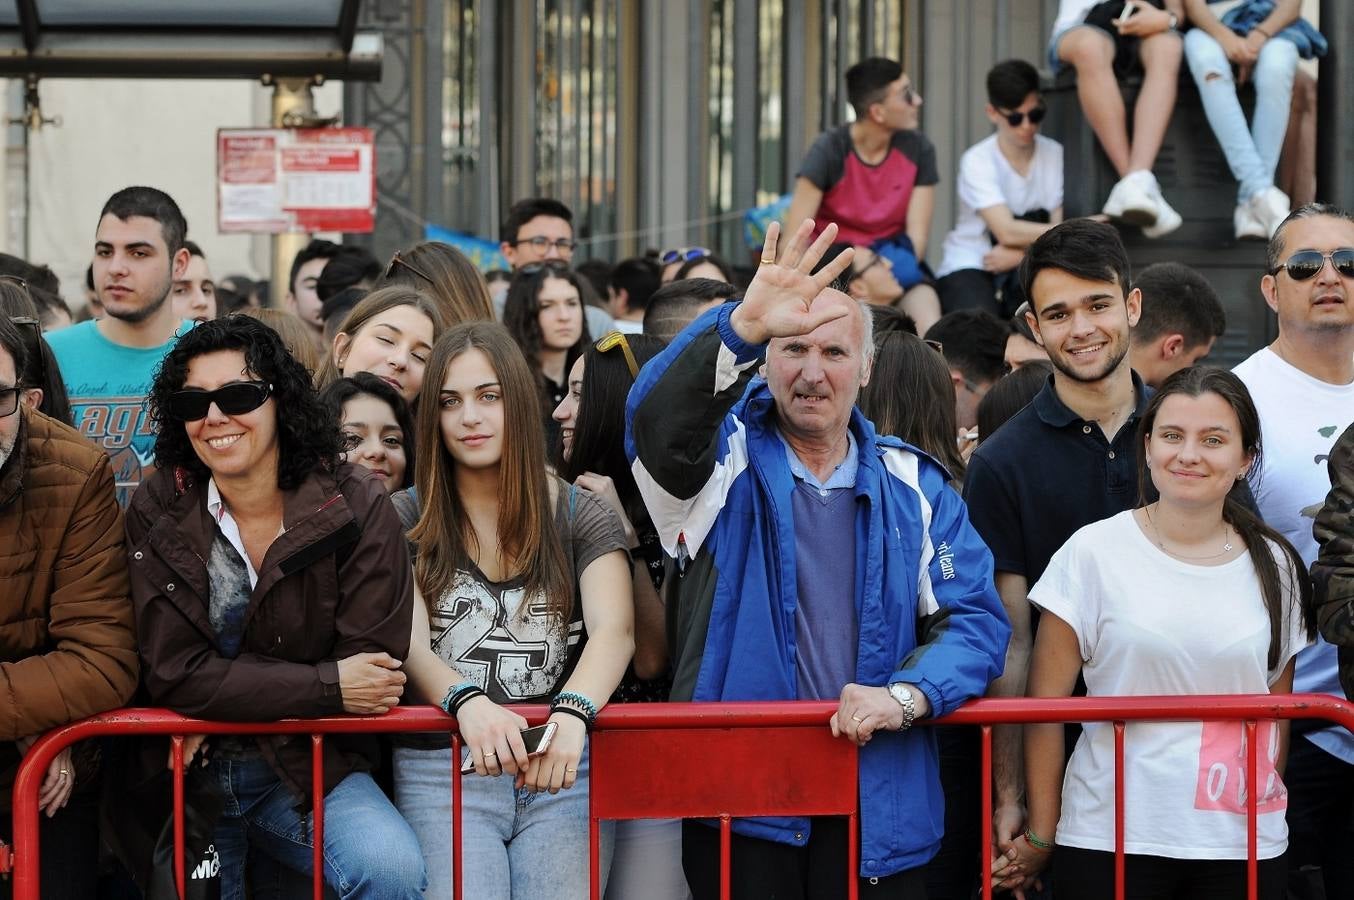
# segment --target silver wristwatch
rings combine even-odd
[[[917,709],[915,698],[905,683],[897,682],[889,685],[888,690],[891,697],[900,704],[903,710],[903,720],[899,730],[906,730],[915,722]]]

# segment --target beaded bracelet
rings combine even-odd
[[[569,704],[584,712],[590,722],[596,719],[599,709],[591,699],[580,693],[573,691],[564,691],[556,695],[552,702],[552,711],[564,704]]]
[[[478,689],[476,682],[467,680],[453,685],[449,687],[441,703],[442,708],[449,713],[458,696],[470,690]]]
[[[1047,851],[1051,850],[1053,847],[1052,843],[1041,839],[1031,830],[1027,828],[1024,835],[1029,845],[1037,849]]]
[[[584,723],[585,731],[588,732],[592,731],[593,721],[585,712],[571,706],[560,704],[552,705],[551,714],[558,713],[566,714],[575,717]]]

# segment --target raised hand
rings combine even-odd
[[[848,248],[816,274],[811,273],[837,235],[837,226],[830,223],[813,243],[808,243],[815,223],[807,218],[798,228],[778,261],[777,247],[780,231],[779,223],[774,222],[768,227],[760,266],[743,299],[731,315],[730,323],[741,339],[752,344],[763,344],[771,338],[806,335],[822,325],[849,314],[848,310],[839,305],[814,309],[814,300],[850,265],[854,250]]]

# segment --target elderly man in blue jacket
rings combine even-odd
[[[828,727],[860,747],[861,897],[924,897],[922,866],[938,851],[944,816],[935,745],[929,733],[908,729],[918,718],[943,715],[983,691],[1001,671],[1010,630],[993,585],[991,555],[969,523],[964,505],[939,463],[894,437],[880,436],[853,405],[870,374],[873,351],[870,314],[831,284],[850,262],[849,250],[813,273],[837,230],[830,225],[811,246],[812,222],[804,222],[777,263],[778,225],[769,228],[761,265],[744,298],[705,312],[641,372],[628,401],[626,440],[634,474],[665,548],[683,567],[677,602],[668,608],[677,700],[708,701],[814,699],[839,701]],[[847,863],[847,836],[841,819],[742,819],[734,824],[733,873],[734,897],[809,898],[838,895]],[[691,821],[684,826],[683,865],[696,900],[718,896],[718,831]]]

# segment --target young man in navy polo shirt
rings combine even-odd
[[[1035,624],[1026,590],[1038,580],[1054,552],[1079,528],[1138,505],[1136,421],[1147,405],[1148,391],[1129,366],[1130,332],[1141,313],[1141,293],[1130,289],[1128,258],[1115,227],[1085,219],[1072,219],[1046,232],[1028,248],[1019,276],[1031,306],[1026,318],[1056,371],[1035,399],[974,451],[963,490],[973,523],[994,554],[996,585],[1013,628],[1004,674],[990,687],[990,696],[1023,696]],[[994,822],[996,852],[1004,852],[1024,829],[1023,770],[1019,726],[995,731],[993,770],[996,810]],[[1075,485],[1075,502],[1055,486]]]

